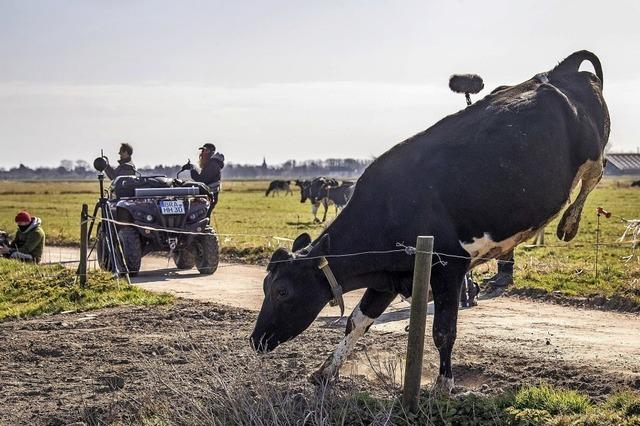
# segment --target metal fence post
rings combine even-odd
[[[80,260],[78,268],[78,273],[81,287],[84,287],[86,285],[87,277],[87,262],[88,240],[88,207],[86,203],[82,205],[80,228]]]
[[[427,309],[430,290],[431,265],[434,242],[433,236],[418,236],[416,244],[415,264],[411,300],[411,313],[409,327],[407,354],[403,394],[403,404],[406,409],[414,414],[417,410],[419,403],[419,393],[421,381]]]

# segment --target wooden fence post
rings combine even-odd
[[[415,414],[419,405],[419,395],[422,373],[423,353],[426,323],[427,309],[430,290],[431,263],[434,244],[434,236],[418,236],[416,244],[415,264],[411,300],[411,313],[409,327],[407,354],[403,394],[403,406],[409,411]]]
[[[82,205],[80,228],[80,260],[78,268],[78,273],[81,287],[84,287],[86,285],[87,277],[87,262],[88,240],[88,207],[86,203]]]

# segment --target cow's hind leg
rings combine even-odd
[[[460,292],[462,288],[460,284],[463,280],[468,267],[468,261],[448,259],[448,264],[443,267],[433,268],[431,280],[434,300],[433,340],[439,352],[440,357],[439,376],[436,384],[449,391],[453,388],[453,378],[451,361],[452,351],[455,342],[457,331],[457,321]]]
[[[578,231],[580,219],[583,207],[587,197],[599,182],[603,174],[603,168],[602,159],[594,161],[587,161],[580,169],[578,173],[581,178],[581,186],[580,191],[574,202],[567,208],[560,221],[557,228],[557,237],[564,241],[569,241],[574,238]]]
[[[327,359],[319,369],[311,375],[310,380],[315,383],[325,383],[338,376],[339,370],[355,346],[358,340],[363,336],[373,323],[386,309],[397,294],[389,292],[382,292],[371,289],[367,289],[360,302],[354,309],[347,321],[345,336],[338,345],[334,351]]]

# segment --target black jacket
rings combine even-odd
[[[113,180],[117,177],[122,176],[136,175],[136,170],[135,166],[131,160],[127,162],[122,160],[118,160],[119,165],[115,169],[109,165],[106,166],[105,172],[109,178],[109,179]]]
[[[221,171],[224,166],[224,155],[217,153],[212,155],[210,160],[201,171],[194,169],[190,170],[191,178],[195,181],[205,183],[213,189],[214,186],[218,186],[221,179]]]

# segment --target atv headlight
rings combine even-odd
[[[191,213],[189,216],[189,220],[194,221],[195,221],[196,217],[197,217],[196,213]]]
[[[147,222],[153,222],[154,220],[154,219],[153,215],[149,214],[145,218]]]

